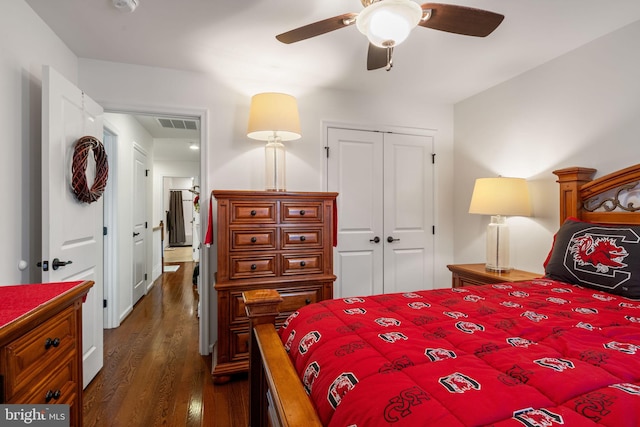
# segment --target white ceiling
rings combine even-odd
[[[282,44],[275,39],[275,35],[312,22],[348,12],[358,12],[363,8],[359,0],[139,0],[140,6],[132,13],[123,13],[114,8],[111,0],[25,0],[79,57],[186,70],[211,74],[232,86],[256,86],[252,93],[267,89],[287,90],[294,94],[319,88],[330,88],[385,92],[404,92],[437,103],[455,103],[556,57],[605,34],[640,19],[640,1],[634,0],[455,0],[447,2],[503,13],[506,18],[498,29],[487,38],[475,38],[446,33],[420,27],[416,28],[405,43],[395,49],[393,70],[366,71],[367,40],[352,26],[291,45]]]

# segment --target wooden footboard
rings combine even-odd
[[[255,290],[242,293],[251,326],[251,336],[249,344],[250,359],[249,364],[249,391],[250,395],[249,427],[275,426],[322,426],[297,374],[284,348],[275,328],[275,319],[278,314],[278,306],[282,299],[276,290]]]

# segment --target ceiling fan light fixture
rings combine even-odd
[[[393,47],[403,42],[408,36],[411,30],[417,26],[423,14],[422,8],[416,3],[410,0],[380,0],[366,7],[358,16],[356,21],[356,25],[360,32],[365,35],[373,45],[383,48]]]

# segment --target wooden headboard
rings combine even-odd
[[[565,168],[552,172],[559,177],[557,181],[560,185],[560,224],[564,222],[566,218],[571,217],[587,221],[610,224],[640,224],[640,207],[636,207],[631,203],[624,204],[619,197],[632,190],[640,190],[640,163],[593,180],[596,169],[577,167]]]

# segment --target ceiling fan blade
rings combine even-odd
[[[388,63],[388,57],[387,48],[381,48],[369,43],[368,53],[367,60],[367,70],[373,70],[381,68],[387,67]]]
[[[420,26],[453,33],[471,36],[481,37],[485,37],[492,33],[500,24],[504,20],[504,15],[484,10],[462,6],[436,3],[426,3],[421,6],[423,10],[431,9],[431,17],[428,19],[419,23]]]
[[[340,15],[300,27],[278,35],[276,37],[280,42],[288,44],[296,42],[337,30],[353,24],[358,14],[356,13],[345,13],[347,14]]]

